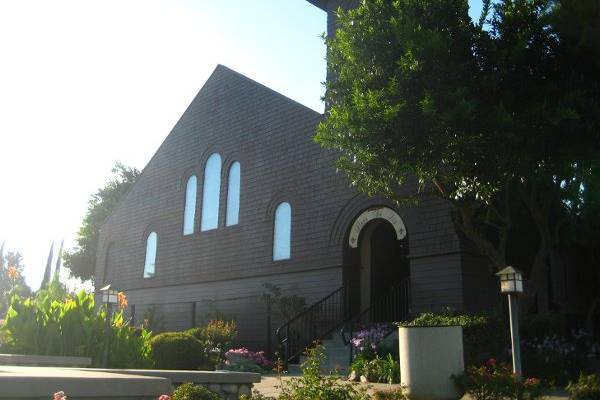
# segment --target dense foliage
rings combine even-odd
[[[363,355],[357,356],[353,361],[350,368],[353,375],[363,377],[369,382],[376,382],[393,384],[400,382],[400,370],[399,365],[392,354],[390,353],[383,357],[376,353],[374,357],[367,357]]]
[[[185,383],[176,388],[172,396],[172,400],[219,400],[222,398],[217,394],[200,385],[196,385],[192,383]]]
[[[366,390],[354,387],[353,385],[339,381],[339,377],[330,375],[321,375],[321,366],[325,359],[324,351],[322,346],[317,345],[307,350],[307,359],[302,365],[302,376],[298,378],[294,378],[281,381],[281,394],[276,397],[272,397],[261,395],[256,393],[251,397],[243,395],[239,400],[321,400],[325,399],[330,400],[369,400],[370,398]]]
[[[568,399],[575,400],[600,400],[600,377],[596,374],[587,375],[581,374],[576,382],[571,383],[566,387],[570,395]]]
[[[463,344],[465,356],[465,365],[480,365],[488,359],[501,356],[509,342],[509,339],[501,321],[497,318],[487,315],[478,315],[446,313],[437,314],[431,313],[424,313],[407,323],[403,324],[403,326],[425,327],[430,326],[462,326],[463,330]]]
[[[106,321],[106,309],[102,307],[96,308],[93,295],[82,291],[73,296],[60,299],[53,298],[51,290],[38,292],[34,297],[25,298],[18,295],[13,295],[4,323],[0,329],[3,340],[2,350],[9,353],[91,357],[94,366],[102,366],[104,352],[108,344],[108,366],[115,368],[133,368],[148,367],[150,363],[148,341],[150,333],[144,330],[131,327],[125,319],[122,310],[113,313],[108,328]]]
[[[567,335],[562,335],[549,331],[538,337],[529,338],[521,341],[521,348],[524,373],[530,376],[537,376],[549,384],[565,385],[570,381],[577,379],[580,373],[590,371],[590,361],[589,356],[592,351],[592,343],[590,335],[582,331],[575,331]]]
[[[495,359],[491,359],[483,366],[479,367],[471,366],[467,367],[465,374],[458,377],[453,377],[458,387],[464,392],[468,393],[473,400],[494,400],[515,399],[519,400],[526,399],[533,400],[542,396],[542,386],[539,379],[531,378],[525,379],[513,373],[511,367],[507,364],[497,363]]]
[[[424,196],[436,196],[451,204],[458,227],[498,269],[516,258],[521,269],[530,269],[537,311],[548,311],[553,305],[547,294],[549,263],[564,263],[555,253],[565,244],[566,226],[576,231],[598,232],[600,165],[600,32],[596,21],[600,20],[600,3],[593,0],[503,0],[487,3],[481,24],[474,24],[469,17],[467,0],[377,0],[361,2],[354,10],[339,12],[337,34],[327,39],[329,78],[325,98],[328,108],[325,119],[319,126],[316,138],[322,145],[340,151],[339,166],[349,177],[352,184],[368,194],[381,193],[400,202],[416,202]],[[507,255],[509,245],[517,246],[529,239],[532,245],[523,257],[515,251]],[[581,237],[579,244],[587,249],[598,248],[598,241],[588,234]],[[590,252],[589,266],[596,266],[599,252]]]
[[[152,357],[154,361],[154,366],[159,369],[170,369],[193,370],[203,366],[207,363],[205,349],[202,343],[194,337],[184,332],[166,332],[155,336],[150,340],[150,344],[152,351]]]
[[[350,340],[354,356],[353,360],[350,367],[351,372],[349,380],[366,380],[369,382],[398,383],[400,379],[399,365],[397,361],[398,357],[398,352],[391,349],[382,341],[390,331],[387,324],[375,324],[370,327],[357,331]]]
[[[22,263],[22,255],[18,252],[9,252],[4,255],[4,243],[0,247],[0,319],[3,317],[8,308],[9,301],[12,294],[18,294],[22,296],[28,296],[31,294],[31,290],[28,285],[27,285],[23,276],[24,265]]]
[[[84,280],[94,279],[94,275],[98,242],[99,232],[100,227],[134,184],[140,173],[137,169],[128,167],[120,163],[116,163],[112,171],[117,176],[110,180],[107,184],[92,195],[88,203],[88,209],[77,235],[77,245],[71,252],[65,252],[64,259],[64,264],[70,271],[71,275]]]

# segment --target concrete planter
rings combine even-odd
[[[399,327],[399,344],[401,383],[407,397],[411,400],[455,400],[461,397],[450,377],[464,372],[462,326],[448,326],[446,327]]]

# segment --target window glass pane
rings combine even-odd
[[[239,220],[240,192],[240,162],[234,162],[230,168],[228,178],[227,205],[226,226],[237,225]]]
[[[105,268],[105,274],[104,283],[110,283],[114,280],[116,264],[115,249],[115,244],[111,243],[108,248],[106,253]]]
[[[148,278],[154,276],[155,272],[155,266],[157,250],[157,236],[156,232],[151,232],[148,236],[147,240],[146,255],[144,269],[144,278]]]
[[[202,212],[201,219],[201,231],[204,231],[218,228],[219,202],[220,198],[221,158],[219,154],[213,153],[209,158],[206,164],[204,177],[203,190]]]
[[[290,258],[291,244],[291,207],[289,203],[286,202],[279,204],[275,212],[273,249],[273,260],[281,260]]]
[[[192,176],[187,180],[186,192],[186,196],[184,214],[183,234],[186,235],[192,234],[194,230],[194,222],[196,203],[197,181],[196,176]]]

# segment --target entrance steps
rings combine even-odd
[[[344,345],[342,338],[337,334],[332,337],[322,341],[322,344],[326,358],[321,366],[321,374],[328,374],[347,375],[349,368],[349,350],[348,346]],[[303,355],[299,357],[299,364],[288,364],[288,373],[293,374],[301,374],[301,370],[300,365],[306,361],[306,356]]]

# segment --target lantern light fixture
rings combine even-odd
[[[500,277],[500,285],[501,293],[508,294],[517,294],[523,292],[523,282],[522,273],[516,269],[511,266],[507,266],[507,267],[498,272],[496,275]]]
[[[102,303],[107,304],[117,304],[118,300],[118,291],[113,289],[111,289],[111,284],[109,284],[99,290],[102,294]]]

